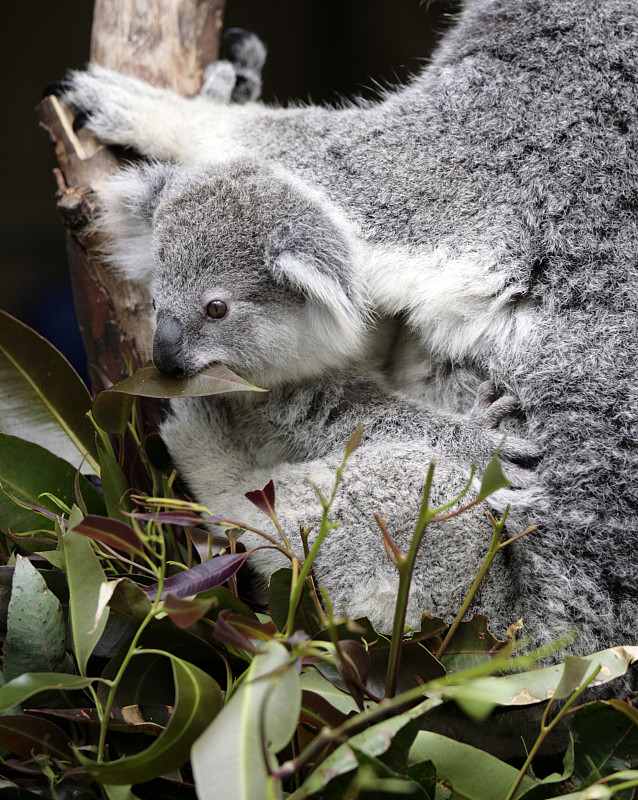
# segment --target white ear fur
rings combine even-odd
[[[101,193],[103,203],[102,222],[108,237],[104,246],[109,263],[126,278],[133,280],[148,280],[154,268],[152,249],[152,218],[169,171],[165,165],[154,164],[124,169],[106,182]]]
[[[347,350],[359,344],[365,323],[365,309],[354,304],[346,294],[340,283],[319,270],[310,255],[302,252],[285,251],[278,255],[271,267],[276,278],[284,278],[302,293],[313,303],[321,307],[322,311],[327,311],[339,328],[341,334],[347,338]]]

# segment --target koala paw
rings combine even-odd
[[[132,96],[127,105],[133,105],[134,101],[132,95],[139,94],[142,83],[97,65],[92,65],[85,71],[72,71],[65,79],[49,85],[45,90],[45,95],[56,95],[74,112],[73,128],[75,132],[84,127],[88,127],[96,135],[106,141],[120,143],[121,134],[127,127],[125,109],[127,103],[122,100],[127,96]],[[116,130],[120,130],[120,136],[114,139],[111,133]]]
[[[222,59],[208,66],[205,71],[203,84],[200,93],[217,102],[226,103],[232,102],[241,104],[258,99],[261,92],[261,73],[266,57],[266,48],[256,35],[238,28],[231,28],[224,33],[222,44]]]
[[[542,459],[542,453],[538,445],[528,439],[502,429],[501,425],[505,420],[520,417],[522,412],[518,398],[508,394],[499,396],[493,384],[488,381],[480,385],[476,402],[471,413],[472,420],[486,433],[489,440],[503,462],[505,473],[512,482],[514,488],[528,488],[534,481],[534,471]]]

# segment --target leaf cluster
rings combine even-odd
[[[400,552],[384,519],[371,513],[370,535],[381,536],[400,579],[392,635],[379,634],[367,620],[335,619],[329,599],[316,584],[311,564],[332,525],[330,510],[350,454],[357,448],[361,430],[349,440],[330,498],[317,494],[323,517],[312,547],[303,531],[304,553],[295,555],[278,521],[273,483],[246,495],[275,526],[277,537],[262,531],[265,547],[277,547],[291,562],[271,577],[267,608],[248,604],[242,596],[243,565],[249,555],[240,544],[243,526],[187,499],[151,426],[144,398],[257,390],[221,367],[187,382],[165,381],[149,366],[93,401],[72,368],[47,342],[8,315],[0,314],[0,620],[4,637],[0,690],[0,787],[3,797],[92,798],[264,799],[413,797],[435,799],[631,798],[638,784],[638,709],[626,701],[580,703],[585,688],[622,676],[638,658],[638,648],[618,647],[584,658],[565,656],[561,665],[537,669],[537,661],[566,643],[529,655],[516,650],[516,620],[504,642],[491,635],[486,618],[471,614],[472,602],[494,557],[530,530],[506,538],[505,520],[492,517],[493,535],[484,563],[451,625],[424,612],[420,630],[405,630],[405,613],[415,560],[427,530],[483,501],[508,482],[496,458],[491,461],[473,498],[470,483],[444,507],[431,508],[428,495],[435,466],[430,465],[410,551]],[[464,715],[477,722],[526,714],[538,707],[538,734],[524,762],[513,764],[430,729],[432,714]],[[544,743],[560,728],[568,741],[554,771],[539,778]]]

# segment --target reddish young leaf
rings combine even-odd
[[[27,715],[17,714],[19,715],[0,715],[0,745],[1,745],[22,758],[30,758],[36,753],[43,753],[51,755],[62,760],[72,760],[72,753],[69,743],[69,737],[61,728],[50,721]]]
[[[162,732],[166,726],[173,711],[172,705],[144,703],[112,708],[108,724],[109,730],[125,729],[157,734]],[[87,707],[81,708],[67,708],[58,709],[38,708],[29,708],[24,710],[34,714],[51,716],[93,726],[99,726],[101,722],[96,709]]]
[[[29,503],[25,500],[15,496],[8,491],[0,483],[0,489],[3,493],[17,504],[34,511],[52,520],[56,520],[60,515],[46,509],[40,506]]]
[[[204,524],[204,519],[197,513],[186,509],[182,510],[177,510],[163,511],[141,512],[127,512],[126,515],[139,521],[152,521],[161,524],[175,525],[183,527],[192,527]]]
[[[257,507],[261,511],[271,518],[274,516],[275,496],[274,484],[272,480],[262,489],[246,492],[245,497]]]
[[[258,652],[256,647],[235,627],[226,620],[222,612],[218,617],[217,622],[213,631],[213,639],[230,646],[252,653]]]
[[[186,629],[202,618],[214,603],[214,599],[185,599],[172,594],[167,594],[163,602],[163,609],[168,615],[175,625],[182,629]]]
[[[251,638],[256,638],[266,640],[272,639],[277,633],[277,628],[274,622],[271,620],[266,623],[262,623],[240,614],[234,613],[228,610],[223,610],[217,617],[221,617],[237,629]]]
[[[300,718],[300,722],[310,725],[319,730],[324,727],[330,727],[335,728],[342,724],[346,719],[346,715],[333,706],[319,694],[308,690],[303,690]]]
[[[189,569],[174,575],[164,581],[162,592],[162,599],[169,593],[179,597],[193,596],[221,585],[237,572],[246,559],[249,552],[233,554],[227,554],[214,557]],[[156,599],[158,584],[143,588],[151,600]]]
[[[132,528],[119,520],[93,515],[89,515],[73,528],[74,531],[97,541],[102,542],[115,549],[140,554],[144,552],[143,541]]]

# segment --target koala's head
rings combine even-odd
[[[339,368],[359,350],[367,314],[353,249],[355,238],[326,201],[281,171],[246,161],[190,168],[157,164],[128,169],[112,181],[106,191],[106,223],[112,237],[112,262],[130,278],[149,280],[156,315],[152,357],[158,369],[178,377],[187,377],[213,363],[223,363],[247,379],[266,386],[319,374],[328,369]]]

